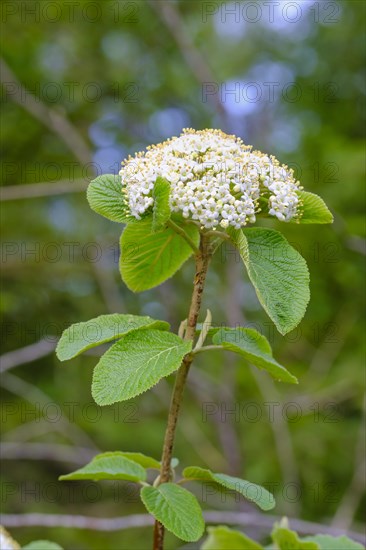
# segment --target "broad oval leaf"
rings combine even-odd
[[[328,224],[333,223],[333,216],[326,205],[322,198],[315,194],[310,192],[303,191],[299,191],[299,195],[302,202],[302,214],[299,220],[298,220],[300,224]]]
[[[255,330],[250,328],[239,328],[223,328],[214,334],[213,339],[214,344],[222,345],[224,349],[226,349],[242,355],[251,363],[260,369],[266,370],[274,379],[284,382],[293,383],[298,383],[297,378],[290,373],[286,368],[281,365],[273,358],[271,348],[269,342],[265,337]]]
[[[156,469],[160,470],[161,466],[161,463],[157,460],[152,457],[146,455],[142,453],[136,452],[119,452],[120,455],[125,457],[130,460],[139,464],[145,469],[149,468]]]
[[[255,288],[259,301],[282,335],[294,329],[304,316],[310,298],[309,283],[309,274],[305,260],[288,242],[282,234],[277,231],[265,228],[251,228],[244,230],[228,229],[233,242],[238,248],[248,273],[250,279]]]
[[[119,401],[123,401],[136,396],[151,388],[162,378],[167,376],[179,368],[184,356],[191,351],[192,342],[183,340],[174,334],[157,330],[132,331],[111,347],[102,357],[94,370],[92,389],[92,395],[98,405],[109,405]]]
[[[275,500],[272,494],[263,487],[243,479],[219,473],[214,473],[209,470],[194,466],[183,469],[183,476],[187,479],[208,482],[214,482],[226,488],[237,492],[243,495],[246,499],[251,501],[258,505],[263,510],[271,510],[275,505]]]
[[[122,223],[126,223],[137,220],[131,216],[128,203],[125,195],[120,177],[113,174],[104,174],[91,181],[87,190],[87,198],[90,206],[94,211],[112,221]]]
[[[198,540],[202,535],[204,531],[204,522],[201,509],[195,496],[185,489],[174,483],[165,483],[155,487],[143,487],[141,491],[141,498],[146,508],[166,529],[170,531],[179,538],[187,542],[193,542]]]
[[[321,550],[365,550],[365,546],[360,543],[355,541],[344,535],[342,536],[336,537],[329,535],[325,535],[319,534],[319,535],[303,537],[301,541],[307,541],[317,543],[320,549]]]
[[[139,481],[146,481],[146,470],[139,464],[127,458],[120,452],[108,452],[97,455],[85,466],[69,474],[60,476],[59,480],[80,480],[84,479],[95,480],[126,480],[138,482]]]
[[[263,546],[262,546],[239,531],[230,529],[223,525],[215,527],[208,527],[207,531],[209,535],[201,547],[201,550],[263,550]]]
[[[103,457],[113,456],[114,457],[119,456],[124,457],[140,465],[146,469],[151,468],[160,470],[161,466],[160,462],[152,457],[149,456],[142,453],[137,452],[119,451],[113,451],[111,452],[107,452],[103,453]]]
[[[170,205],[169,201],[170,197],[170,185],[168,181],[162,177],[158,177],[154,185],[153,192],[154,203],[153,210],[152,231],[155,232],[164,228],[171,215]]]
[[[121,245],[120,271],[123,280],[130,290],[137,292],[144,291],[159,285],[175,274],[184,262],[192,255],[193,251],[189,244],[182,237],[169,227],[154,233],[151,228],[152,221],[151,216],[143,220],[127,225],[122,234]],[[186,225],[183,229],[197,247],[199,243],[199,229],[194,225]]]
[[[126,314],[109,314],[97,317],[88,321],[74,324],[64,331],[57,345],[56,350],[57,357],[62,361],[70,359],[80,354],[89,349],[110,341],[117,339],[127,334],[132,331],[148,328],[152,328],[162,330],[169,330],[170,326],[168,322],[153,319],[148,316],[141,316]]]

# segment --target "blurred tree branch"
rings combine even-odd
[[[46,182],[44,183],[22,184],[2,187],[0,190],[0,200],[3,201],[19,200],[24,199],[56,195],[68,193],[82,192],[86,190],[89,182],[82,179],[78,179],[73,181],[65,180],[61,180],[55,183],[50,183]]]
[[[198,82],[201,86],[207,83],[217,82],[215,75],[211,71],[208,63],[201,52],[195,46],[178,10],[174,4],[169,2],[157,2],[153,0],[148,0],[150,5],[154,10],[165,25],[176,42],[179,49],[187,65]],[[225,110],[218,96],[215,93],[214,97],[210,95],[210,100],[215,108],[222,121],[223,130],[225,130],[227,115]]]
[[[2,514],[1,519],[2,524],[8,528],[40,526],[45,527],[60,527],[95,530],[100,531],[115,531],[138,527],[147,527],[153,525],[155,519],[147,514],[133,514],[128,516],[115,518],[104,518],[76,515],[70,515],[32,513],[28,514]],[[253,526],[267,531],[271,529],[274,522],[281,520],[279,516],[256,513],[213,511],[207,511],[203,513],[207,523],[221,523],[244,526]],[[357,541],[364,543],[364,536],[360,533],[345,530],[289,517],[290,526],[301,534],[316,534],[320,533],[336,536],[345,534]]]
[[[33,344],[4,354],[0,356],[0,372],[2,373],[12,368],[34,361],[50,354],[55,348],[55,343],[54,343],[44,339]]]
[[[1,375],[1,386],[13,393],[23,398],[30,403],[37,405],[33,414],[35,414],[37,407],[42,407],[51,403],[55,403],[54,399],[53,399],[36,386],[10,373],[6,373]],[[74,442],[80,443],[94,447],[97,451],[97,448],[92,440],[82,428],[81,428],[74,422],[67,420],[62,416],[59,421],[59,428],[69,437],[71,436]],[[52,423],[53,428],[56,423]]]
[[[61,139],[82,165],[85,165],[92,162],[92,158],[90,150],[84,139],[73,125],[60,110],[56,110],[47,106],[38,99],[22,85],[4,60],[0,58],[0,81],[4,86],[11,84],[13,85],[12,93],[10,97],[13,101],[26,110],[49,129],[61,138]]]
[[[18,442],[2,442],[0,450],[0,456],[1,460],[27,459],[34,460],[49,460],[74,463],[82,465],[91,460],[96,455],[96,450],[88,447],[79,447],[53,443],[34,442],[30,443]]]

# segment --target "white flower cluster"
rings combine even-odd
[[[179,137],[175,137],[160,144],[148,147],[147,151],[139,153],[123,162],[120,173],[123,191],[127,196],[131,214],[138,219],[154,205],[153,192],[154,184],[158,176],[165,178],[171,185],[170,202],[171,210],[200,223],[203,228],[212,228],[233,226],[237,229],[256,220],[256,215],[260,210],[259,203],[267,209],[269,214],[284,222],[299,216],[299,183],[294,178],[292,170],[278,162],[273,156],[268,156],[245,145],[240,138],[215,130],[196,131],[192,129],[185,129]]]

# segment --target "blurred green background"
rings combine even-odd
[[[362,532],[364,485],[363,421],[364,365],[362,303],[364,299],[364,190],[363,183],[365,83],[362,74],[364,55],[365,3],[361,1],[229,2],[172,1],[36,2],[32,0],[2,2],[2,237],[2,316],[3,390],[2,511],[10,515],[35,512],[110,517],[144,512],[135,489],[125,484],[59,483],[57,477],[83,464],[99,450],[138,450],[159,458],[173,376],[139,399],[98,410],[91,398],[90,387],[95,354],[84,355],[62,366],[52,351],[64,327],[111,311],[145,314],[170,321],[175,331],[186,315],[193,272],[191,261],[173,278],[155,290],[134,295],[123,286],[118,273],[118,242],[122,228],[90,211],[83,191],[94,173],[117,172],[122,158],[179,132],[184,128],[221,128],[294,167],[304,187],[322,196],[336,217],[333,226],[298,226],[273,223],[307,259],[311,275],[311,302],[299,329],[282,338],[262,311],[238,257],[225,247],[216,256],[208,280],[203,307],[210,307],[216,324],[253,325],[270,339],[276,357],[300,378],[298,387],[276,384],[235,357],[211,354],[197,360],[186,391],[175,451],[183,466],[195,464],[240,476],[272,488],[278,501],[274,513]],[[13,526],[8,528],[21,544],[37,538],[53,539],[68,549],[149,549],[152,528],[105,532],[58,528]],[[255,512],[251,506],[226,494],[207,494],[196,485],[194,492],[207,510]],[[266,531],[254,522],[245,530],[264,543]],[[167,548],[198,548],[167,536]]]

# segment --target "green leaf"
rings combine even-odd
[[[302,215],[298,221],[302,224],[328,224],[333,223],[333,216],[327,207],[325,203],[322,198],[315,194],[309,192],[301,191],[298,193],[302,202]]]
[[[85,322],[74,324],[64,331],[60,339],[56,348],[57,357],[62,361],[70,359],[80,354],[89,349],[99,345],[119,338],[135,330],[139,329],[152,328],[162,330],[169,330],[170,326],[167,322],[155,320],[148,316],[141,316],[126,314],[110,314],[108,315],[103,315]]]
[[[275,500],[272,494],[270,493],[263,487],[242,479],[219,473],[214,473],[209,470],[194,466],[184,468],[183,475],[186,479],[201,481],[214,482],[228,489],[233,490],[243,495],[246,499],[251,501],[258,505],[262,510],[271,510],[275,505]]]
[[[192,342],[183,340],[174,334],[157,330],[133,331],[111,347],[100,360],[95,368],[92,386],[92,393],[97,405],[109,405],[116,402],[127,400],[140,394],[152,387],[162,378],[167,376],[179,368],[184,356],[191,351]]]
[[[146,480],[146,470],[138,463],[123,456],[123,453],[117,452],[107,452],[96,456],[85,466],[67,475],[60,476],[59,480],[79,480],[83,479],[94,480],[115,480],[117,479],[133,481],[137,482]]]
[[[207,530],[209,535],[201,547],[201,550],[263,550],[262,546],[239,531],[230,529],[225,526],[218,526],[216,527],[209,527]]]
[[[90,206],[94,211],[110,220],[121,223],[127,223],[130,221],[136,221],[136,219],[131,216],[126,196],[123,192],[122,182],[120,177],[112,174],[105,174],[100,176],[99,176],[90,183],[87,190],[87,198]]]
[[[342,536],[336,537],[328,535],[316,535],[302,538],[303,541],[311,541],[317,543],[320,549],[321,550],[365,550],[365,546],[359,543],[354,541],[346,536]]]
[[[299,538],[297,533],[287,528],[288,523],[286,518],[283,518],[280,524],[275,523],[274,528],[271,534],[272,540],[278,546],[279,550],[320,550],[319,545],[315,542],[311,542],[303,541]]]
[[[265,337],[255,330],[250,328],[222,328],[213,337],[213,343],[221,345],[226,349],[242,355],[251,363],[260,369],[266,370],[273,378],[282,382],[297,383],[297,378],[290,373],[286,368],[281,365],[273,358],[271,348],[269,342]]]
[[[151,216],[134,224],[129,224],[122,233],[121,245],[120,271],[123,280],[130,290],[137,292],[147,290],[159,285],[172,276],[193,253],[192,249],[182,236],[169,227],[154,233],[151,228]],[[198,247],[199,241],[199,229],[194,225],[186,225],[184,231]]]
[[[53,542],[46,540],[36,540],[38,541],[33,541],[22,547],[23,550],[63,550],[61,546],[54,542]]]
[[[248,272],[249,277],[255,288],[259,300],[265,310],[274,323],[281,334],[285,334],[294,329],[304,316],[310,296],[309,287],[309,275],[306,263],[302,257],[288,242],[281,233],[270,229],[262,228],[251,228],[243,231],[232,229],[228,230],[233,242],[238,248]]]
[[[146,455],[141,453],[135,452],[120,452],[119,454],[134,462],[141,465],[145,469],[149,468],[156,469],[160,470],[161,464],[161,463],[152,457]]]
[[[164,228],[171,215],[169,200],[170,196],[170,185],[168,181],[162,177],[158,177],[154,185],[153,192],[154,203],[153,210],[152,231],[155,232]]]
[[[204,531],[204,522],[201,509],[195,496],[185,489],[174,483],[165,483],[155,487],[143,487],[141,491],[141,498],[149,513],[150,513],[170,531],[179,538],[187,542],[197,541],[202,535]]]

